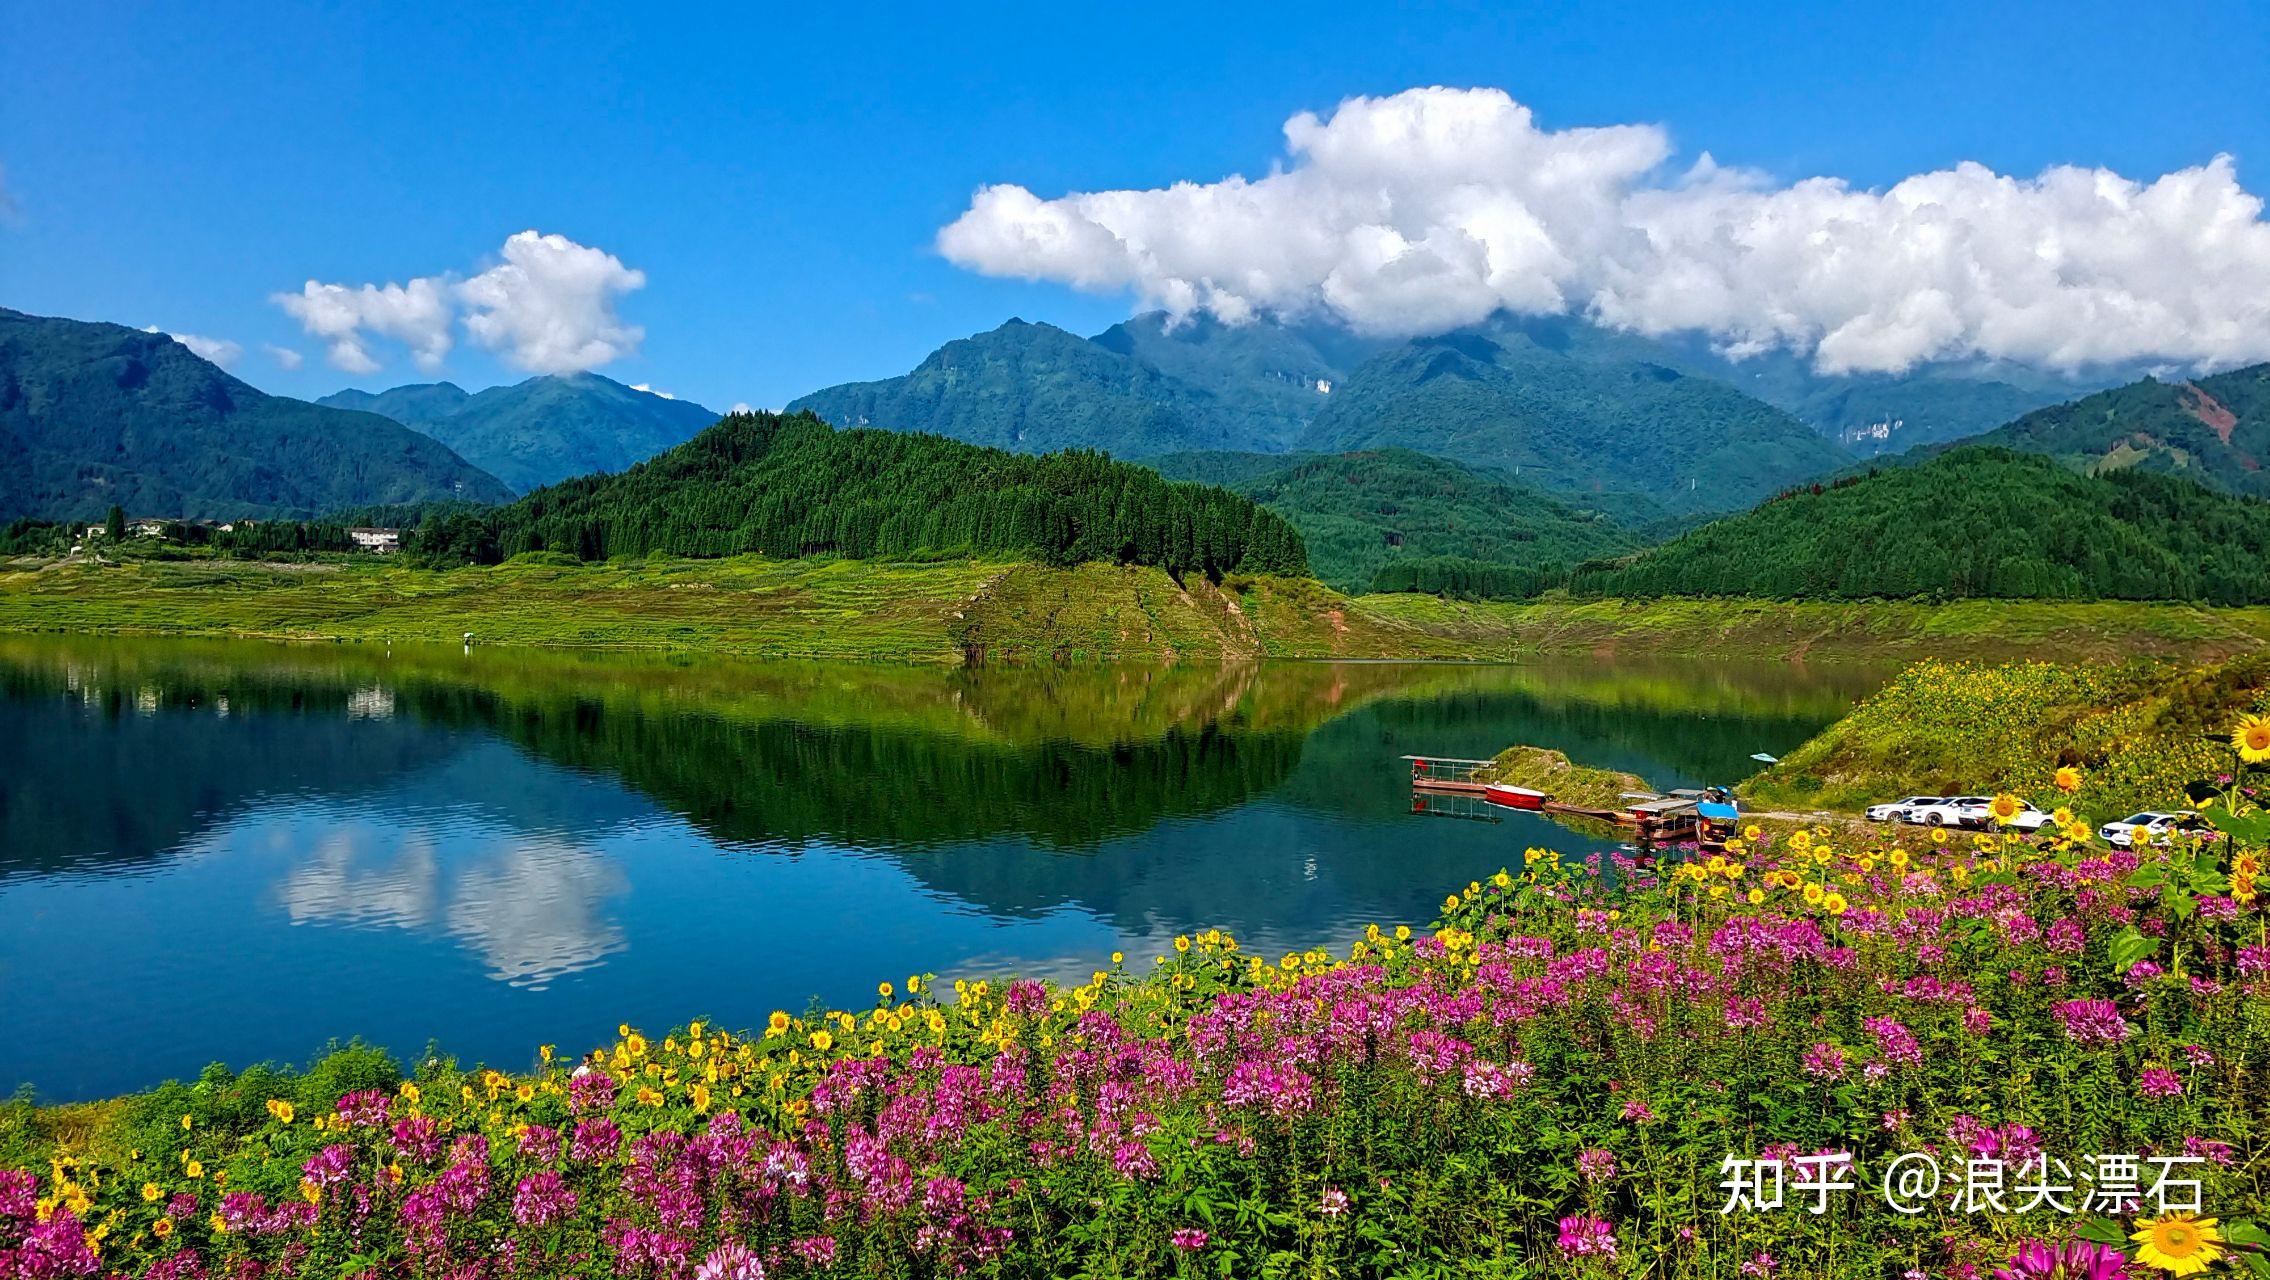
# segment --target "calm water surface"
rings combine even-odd
[[[1367,923],[1425,922],[1445,891],[1517,860],[1532,843],[1580,853],[1600,845],[1531,816],[1484,823],[1413,814],[1402,754],[1485,756],[1516,742],[1543,745],[1668,786],[1733,781],[1837,716],[1885,674],[1869,668],[1581,660],[1498,667],[1363,663],[1061,671],[939,671],[402,648],[0,638],[0,1091],[28,1083],[47,1099],[91,1098],[195,1073],[205,1062],[303,1061],[333,1037],[518,1066],[541,1044],[595,1045],[624,1020],[657,1028],[698,1016],[750,1027],[773,1009],[868,1002],[877,980],[1040,972],[1082,979],[1118,948],[1143,963],[1179,933],[1220,925],[1262,953],[1344,942]]]

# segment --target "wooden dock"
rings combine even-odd
[[[1632,794],[1624,797],[1634,802],[1626,809],[1599,809],[1564,803],[1548,795],[1537,812],[1550,816],[1592,820],[1632,830],[1635,843],[1645,846],[1692,843],[1705,848],[1720,848],[1732,831],[1703,817],[1698,810],[1703,793],[1680,791],[1661,796]],[[1471,818],[1485,817],[1488,809],[1502,807],[1487,799],[1488,783],[1481,777],[1494,761],[1439,756],[1404,756],[1410,768],[1414,813]],[[1448,805],[1427,803],[1426,796],[1453,797],[1467,803]]]
[[[1492,765],[1494,761],[1441,757],[1406,756],[1405,760],[1411,764],[1411,785],[1415,791],[1449,794],[1480,796],[1485,793],[1487,784],[1476,779],[1480,773]]]

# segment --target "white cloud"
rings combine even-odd
[[[382,367],[369,345],[372,334],[399,342],[408,348],[419,367],[429,372],[439,369],[453,345],[452,322],[454,312],[446,276],[416,277],[405,284],[347,286],[308,280],[299,293],[278,293],[271,299],[297,320],[308,334],[329,343],[328,362],[349,373],[368,374]]]
[[[183,333],[164,333],[170,338],[191,350],[194,354],[225,369],[233,366],[243,355],[243,346],[233,341]],[[164,332],[157,325],[146,326],[144,331],[153,334]]]
[[[298,350],[273,344],[263,344],[264,351],[285,371],[294,371],[300,368],[304,361],[303,355]]]
[[[1332,315],[1371,333],[1439,332],[1502,310],[1533,314],[1573,311],[1642,332],[1703,331],[1737,354],[1782,347],[1812,352],[1824,371],[1904,369],[1920,361],[1988,356],[2062,368],[2135,360],[2206,366],[2270,359],[2270,223],[2226,156],[2143,183],[2102,169],[2059,167],[2022,179],[1968,163],[1867,192],[1828,177],[1781,185],[1701,159],[1672,173],[1670,138],[1653,124],[1546,130],[1503,91],[1432,88],[1343,102],[1326,120],[1305,112],[1285,124],[1288,158],[1264,177],[1041,198],[1016,184],[985,187],[937,239],[942,254],[970,270],[1135,295],[1143,304],[1241,322],[1259,312]]]
[[[676,400],[677,398],[674,394],[655,388],[647,383],[631,384],[631,389],[637,391],[658,397],[665,400]]]
[[[462,283],[456,292],[472,312],[465,317],[466,328],[476,341],[524,369],[540,373],[564,373],[590,369],[634,352],[644,336],[642,328],[625,324],[614,311],[620,295],[644,287],[645,273],[625,267],[615,256],[556,235],[542,235],[532,230],[510,236],[502,250],[503,262]]]
[[[369,374],[383,367],[372,339],[387,339],[405,346],[423,371],[438,372],[455,343],[455,326],[461,321],[472,341],[527,371],[563,374],[592,368],[637,351],[643,329],[623,322],[614,309],[621,296],[645,285],[645,275],[604,251],[531,230],[508,237],[500,252],[500,262],[466,279],[447,273],[413,278],[405,283],[347,285],[308,280],[298,293],[279,293],[271,297],[311,335],[326,342],[329,363],[352,374]]]
[[[742,402],[736,401],[729,412],[736,415],[750,414],[754,411],[747,402]]]

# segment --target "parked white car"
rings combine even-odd
[[[1932,803],[1910,807],[1901,819],[1912,824],[1940,827],[1969,827],[1984,826],[1992,797],[1980,796],[1945,797]]]
[[[2133,848],[2139,841],[2152,845],[2165,844],[2177,830],[2196,829],[2198,815],[2192,811],[2146,812],[2134,814],[2125,819],[2104,824],[2098,832],[2111,846],[2124,849]]]
[[[2052,815],[2039,810],[2029,803],[2024,803],[2018,813],[2007,819],[1994,820],[1990,811],[1988,817],[1989,823],[2006,830],[2028,833],[2036,832],[2053,821]]]
[[[1865,819],[1874,822],[1907,821],[1907,813],[1914,808],[1943,802],[1946,797],[1934,796],[1910,796],[1897,801],[1871,806],[1864,810]]]

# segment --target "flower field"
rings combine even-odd
[[[0,1113],[0,1153],[25,1166],[0,1175],[0,1276],[956,1276],[2073,1276],[2270,1274],[2261,1251],[2270,1126],[2270,947],[2259,889],[2262,818],[2237,791],[2214,839],[2133,853],[2093,848],[2076,818],[2042,841],[1951,834],[1931,849],[1833,847],[1825,831],[1747,832],[1726,853],[1669,864],[1568,866],[1550,852],[1451,894],[1432,929],[1373,929],[1341,951],[1259,957],[1210,932],[1133,965],[1116,956],[1086,984],[884,982],[871,1009],[785,1013],[744,1034],[698,1022],[506,1072],[427,1061],[406,1074],[377,1051],[346,1049],[302,1073],[222,1071],[124,1100],[60,1137],[28,1103]],[[1921,1159],[1945,1175],[1927,1190],[1890,1177]]]

